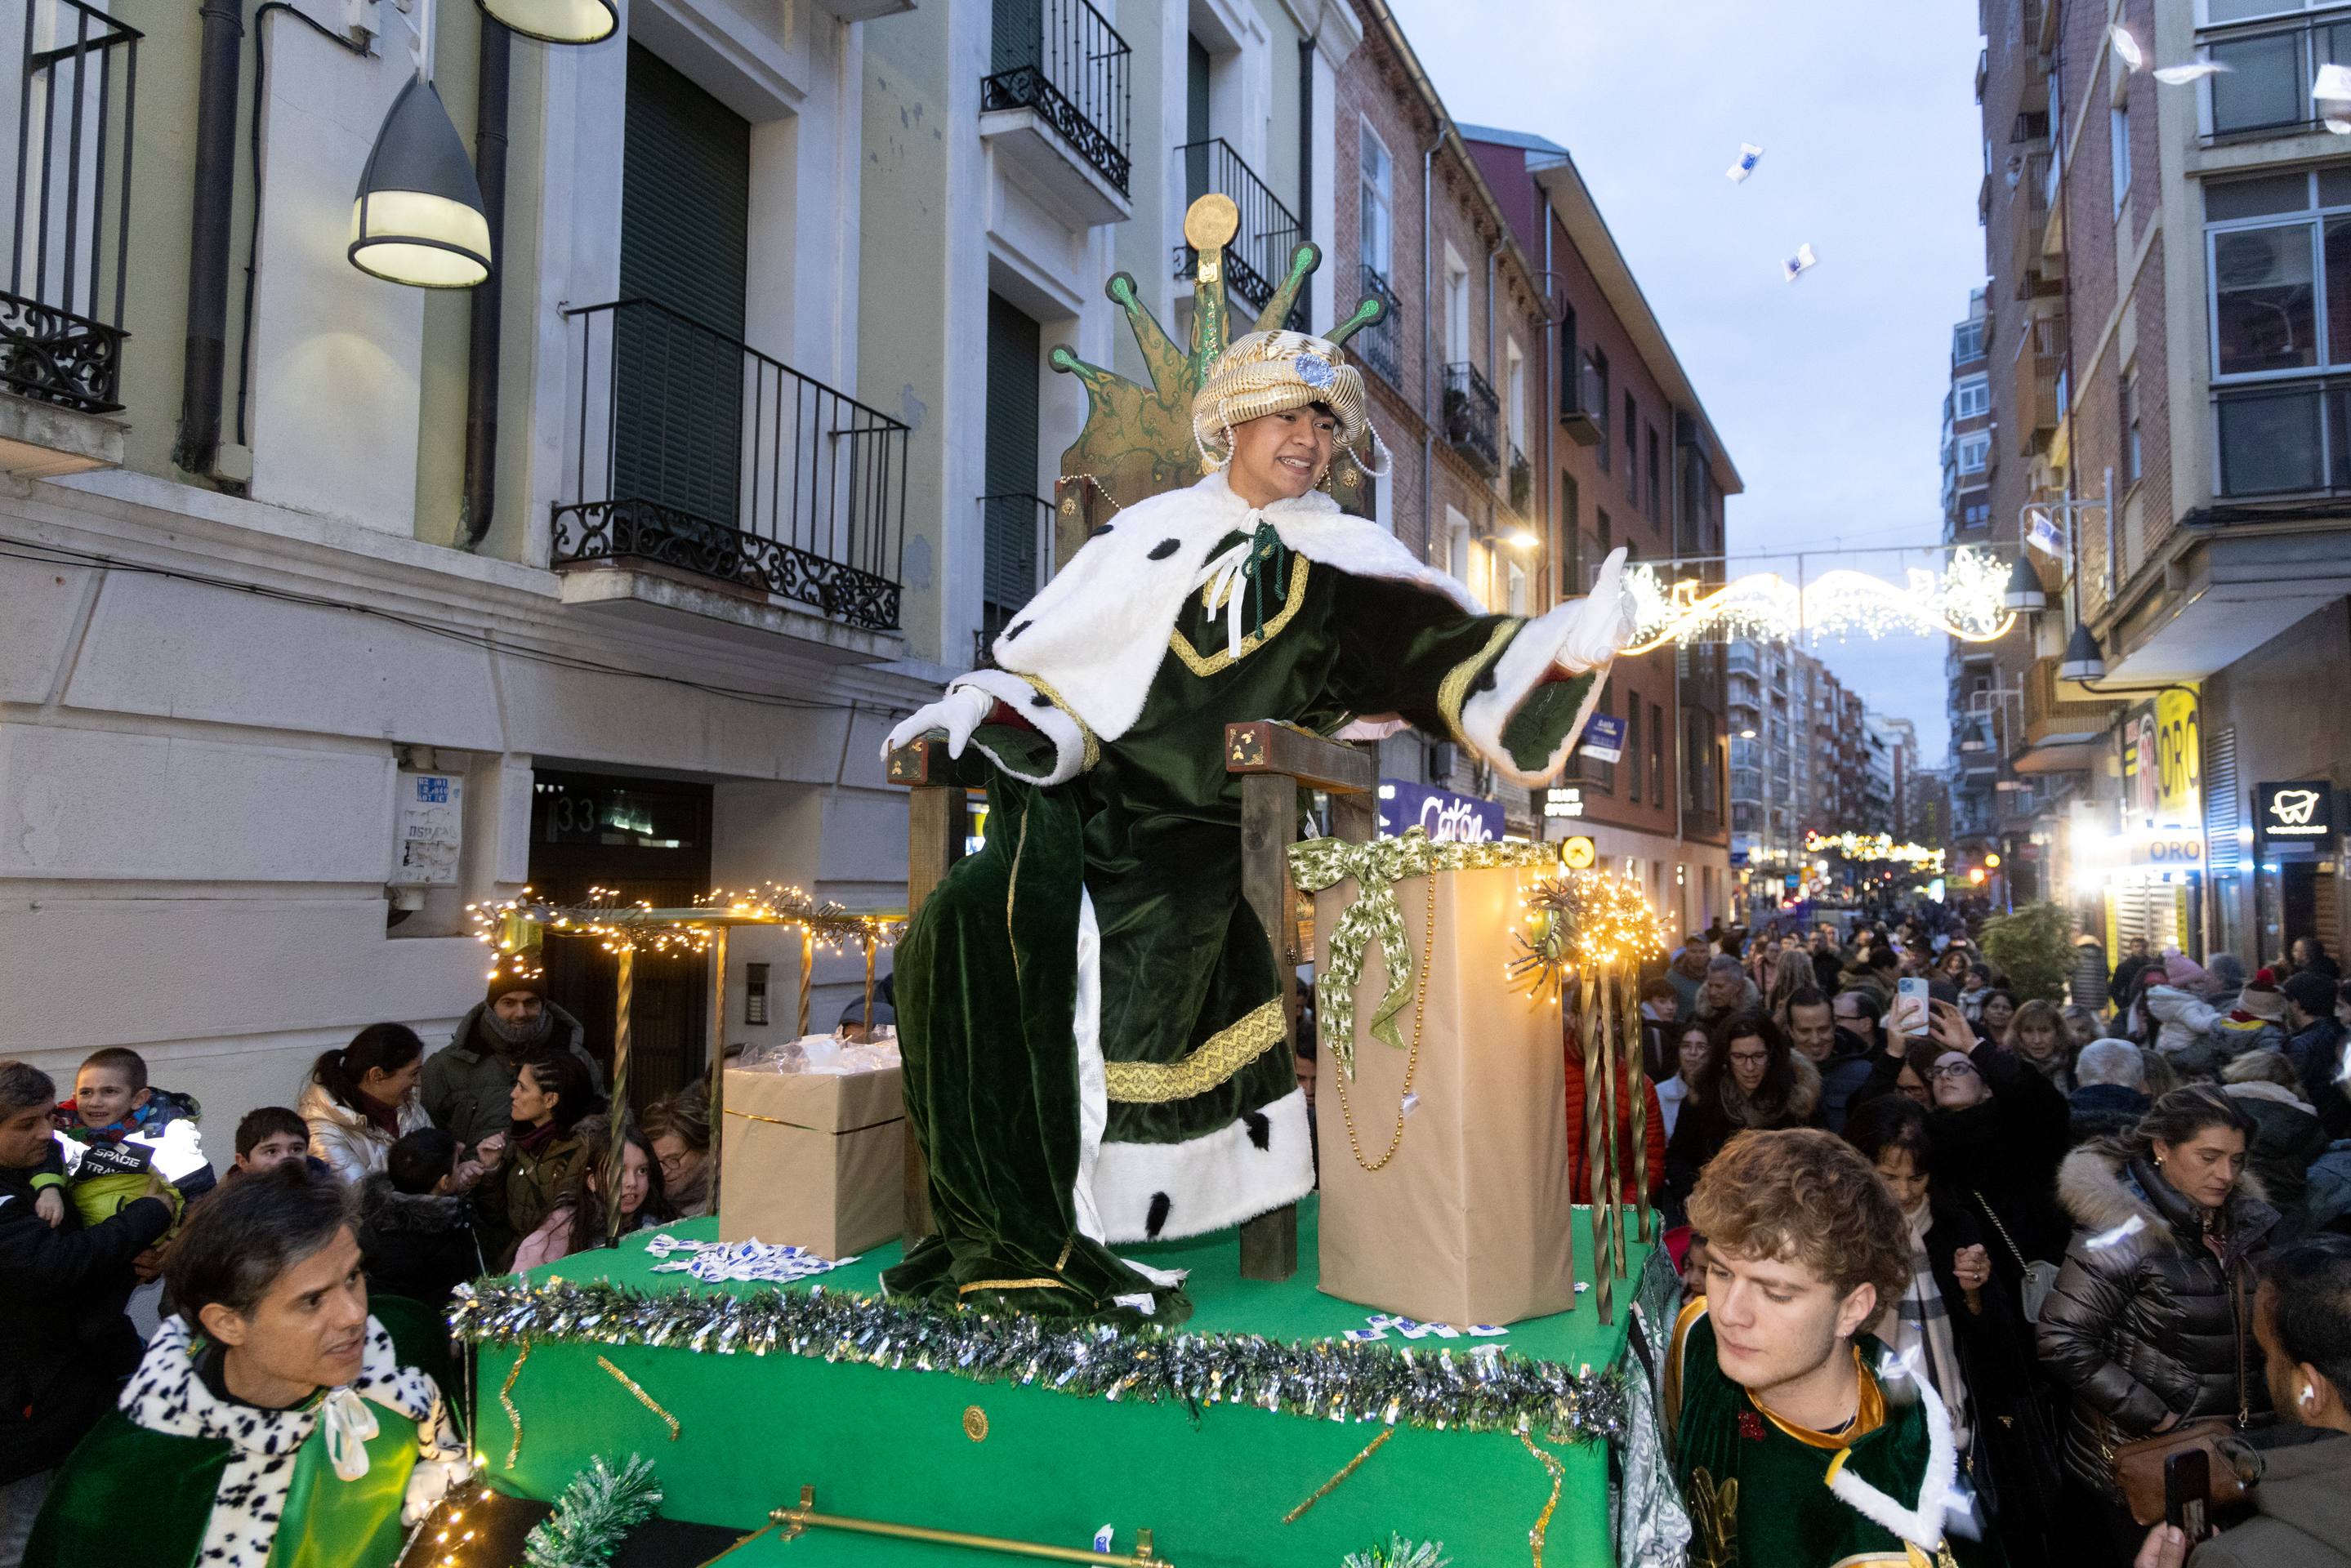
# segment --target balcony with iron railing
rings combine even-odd
[[[1237,232],[1223,252],[1223,276],[1229,296],[1248,305],[1252,312],[1262,311],[1287,274],[1292,254],[1303,235],[1301,222],[1225,140],[1216,138],[1176,147],[1185,172],[1186,205],[1211,192],[1222,193],[1236,203],[1238,220]],[[1198,252],[1188,244],[1176,246],[1176,277],[1190,280],[1197,265]]]
[[[2048,211],[2044,192],[2050,155],[2044,152],[2027,157],[2022,179],[2013,191],[2011,211],[2009,276],[2015,298],[2026,300],[2056,279],[2045,267],[2043,244],[2048,224]]]
[[[1562,377],[1560,418],[1562,431],[1575,444],[1587,448],[1604,447],[1607,434],[1606,389],[1599,370],[1588,355],[1578,355],[1569,372]]]
[[[1359,265],[1360,282],[1358,300],[1377,299],[1385,308],[1379,320],[1356,333],[1349,344],[1362,365],[1400,390],[1402,383],[1399,313],[1400,303],[1386,276],[1366,263]]]
[[[632,299],[565,311],[574,357],[567,441],[573,448],[566,493],[554,507],[552,564],[559,568],[648,566],[741,594],[788,601],[850,628],[885,632],[899,628],[908,435],[906,425],[656,301]]]
[[[1029,110],[1123,199],[1128,194],[1130,175],[1131,48],[1107,19],[1085,0],[994,0],[990,73],[981,84],[982,113]]]
[[[2042,317],[2033,320],[2021,336],[2012,363],[2011,407],[2014,410],[2018,452],[2030,455],[2045,445],[2064,417],[2058,384],[2064,369],[2064,320],[2060,317]]]
[[[1496,393],[1472,363],[1447,364],[1444,369],[1442,421],[1447,442],[1489,479],[1499,472],[1499,400]]]
[[[2325,127],[2310,88],[2323,65],[2351,64],[2351,20],[2335,17],[2203,29],[2199,35],[2207,58],[2220,70],[2209,78],[2210,113],[2204,145],[2311,133]]]
[[[121,429],[101,416],[120,411],[133,132],[140,32],[77,0],[27,0],[19,35],[0,44],[16,46],[15,195],[6,287],[0,291],[0,391],[50,407],[37,412],[19,403],[0,408],[0,470],[43,478],[120,462]]]

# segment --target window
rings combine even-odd
[[[1952,358],[1955,365],[1983,358],[1985,353],[1985,323],[1979,319],[1958,324],[1953,330]]]
[[[2131,181],[2130,119],[2127,100],[2126,97],[2115,104],[2110,112],[2110,150],[2113,209],[2116,215],[2120,216],[2126,199]],[[2122,91],[2127,91],[2126,78]]]
[[[1447,244],[1445,256],[1444,322],[1447,362],[1451,363],[1466,362],[1472,358],[1469,333],[1469,279],[1467,266]]]
[[[1510,562],[1505,566],[1505,603],[1509,614],[1523,617],[1528,613],[1528,582],[1525,571],[1518,563]]]
[[[1638,425],[1637,406],[1633,393],[1628,390],[1624,394],[1623,404],[1625,496],[1628,504],[1637,506],[1639,499],[1638,451]]]
[[[1522,452],[1528,443],[1526,434],[1525,361],[1523,350],[1514,337],[1506,342],[1504,373],[1508,439],[1514,451]]]
[[[1970,529],[1988,527],[1991,520],[1991,507],[1988,501],[1969,502],[1963,505],[1960,521],[1962,528]]]
[[[1598,789],[1613,793],[1615,780],[1615,764],[1600,761],[1583,751],[1580,743],[1576,753],[1578,775],[1583,782]],[[1613,699],[1604,686],[1593,710],[1595,715],[1607,715],[1612,711]]]
[[[1626,771],[1625,797],[1628,804],[1638,804],[1642,797],[1643,771],[1641,759],[1642,704],[1636,694],[1628,693],[1625,703],[1626,714],[1623,751]]]
[[[1653,521],[1659,521],[1662,488],[1661,447],[1658,433],[1654,425],[1646,429],[1647,512]]]
[[[1962,419],[1988,415],[1991,411],[1991,398],[1988,374],[1980,373],[1961,378],[1954,386],[1954,417]]]
[[[2351,24],[2335,22],[2217,38],[2209,46],[2210,59],[2223,69],[2210,80],[2210,129],[2214,137],[2289,130],[2309,124],[2314,117],[2309,89],[2320,67],[2330,63],[2351,63]],[[2212,22],[2301,9],[2293,0],[2211,0]]]
[[[1362,265],[1379,274],[1383,279],[1392,278],[1392,165],[1384,144],[1365,119],[1360,126],[1359,230]]]
[[[1576,315],[1573,306],[1562,304],[1559,327],[1558,351],[1560,409],[1561,415],[1583,411],[1581,398],[1583,389],[1580,383],[1583,362],[1579,354]]]
[[[1598,543],[1594,568],[1604,563],[1613,549],[1612,525],[1609,514],[1605,510],[1595,509]]]
[[[2120,449],[2122,482],[2126,485],[2137,483],[2142,476],[2143,456],[2136,368],[2124,372],[2118,379],[2119,413],[2118,427],[2122,432]]]
[[[1989,431],[1977,431],[1959,436],[1957,444],[1959,472],[1964,474],[1985,472],[1988,467],[1991,436]]]
[[[1610,401],[1610,366],[1605,353],[1596,348],[1591,351],[1589,358],[1593,403],[1590,410],[1602,430],[1602,441],[1592,450],[1597,466],[1604,473],[1610,467],[1610,449],[1606,429]]]
[[[2351,486],[2350,385],[2319,380],[2317,372],[2351,369],[2351,167],[2339,166],[2211,183],[2205,192],[2218,493],[2236,496]]]
[[[1649,710],[1649,732],[1648,764],[1650,778],[1650,799],[1660,806],[1667,804],[1665,762],[1663,742],[1665,729],[1662,707],[1653,702]]]
[[[1558,529],[1564,547],[1559,592],[1562,598],[1580,596],[1583,590],[1583,556],[1579,487],[1573,474],[1563,470],[1561,474],[1561,511]]]

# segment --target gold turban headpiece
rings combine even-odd
[[[1363,377],[1333,342],[1309,334],[1282,330],[1252,332],[1232,342],[1212,364],[1193,403],[1194,434],[1203,454],[1215,466],[1229,461],[1231,429],[1255,419],[1321,403],[1330,409],[1338,421],[1337,444],[1362,462],[1361,446],[1368,434],[1374,445]]]

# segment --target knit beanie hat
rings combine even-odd
[[[2198,986],[2207,978],[2203,968],[2189,959],[2177,949],[2166,948],[2163,956],[2163,968],[2167,983],[2174,987],[2188,988]]]
[[[2239,1009],[2252,1018],[2282,1023],[2285,1021],[2285,995],[2273,985],[2257,980],[2241,990],[2239,996]],[[2261,972],[2265,976],[2270,972],[2265,970]]]
[[[548,996],[543,970],[503,958],[491,972],[486,987],[486,1004],[494,1006],[501,997],[520,992],[534,995],[544,1004]]]

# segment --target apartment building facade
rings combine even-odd
[[[1881,723],[1819,658],[1792,642],[1742,639],[1727,646],[1731,821],[1730,856],[1740,885],[1742,909],[1768,909],[1830,886],[1821,855],[1807,849],[1808,836],[1887,831],[1890,778],[1885,772],[1886,740]]]
[[[2035,617],[2011,765],[2036,789],[2019,892],[2066,898],[2094,933],[2269,958],[2302,935],[2337,942],[2345,911],[2342,791],[2351,780],[2351,727],[2325,696],[2351,678],[2351,491],[2334,371],[2351,348],[2333,342],[2336,278],[2332,212],[2351,205],[2351,159],[2316,117],[2310,88],[2321,65],[2351,61],[2351,6],[2269,0],[2131,0],[2116,8],[2008,3],[1991,48],[2013,34],[2021,92],[2047,94],[2050,182],[2038,245],[2017,242],[2007,295],[2026,286],[2064,320],[2052,400],[2020,402],[2038,441],[2052,549],[2033,552],[2051,607]],[[2150,67],[2209,57],[2226,73],[2176,88],[2128,66],[2109,25],[2126,29]],[[2271,813],[2281,789],[2296,821]]]

